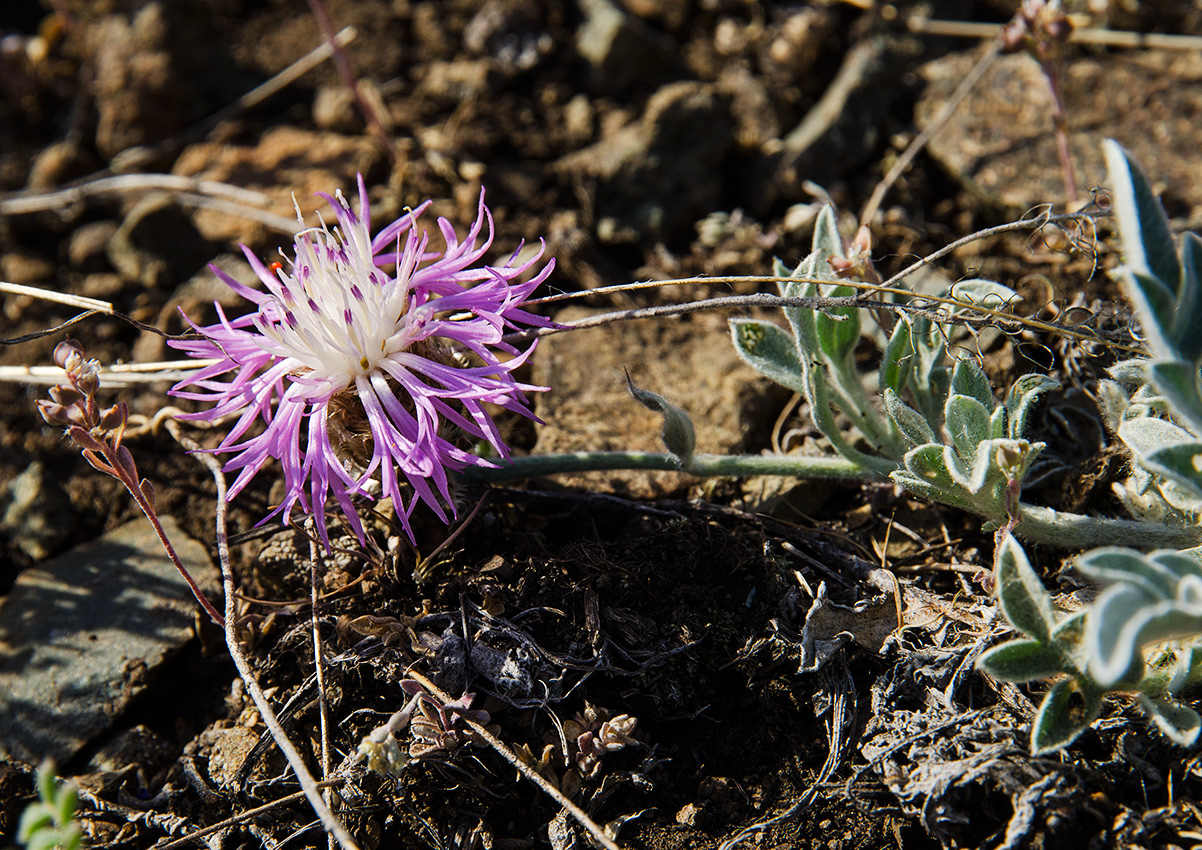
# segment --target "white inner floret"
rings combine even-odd
[[[267,284],[279,304],[279,316],[258,319],[259,331],[279,347],[274,353],[296,360],[300,370],[332,387],[346,387],[377,370],[381,362],[412,344],[410,323],[402,319],[407,313],[411,268],[399,268],[396,280],[375,267],[366,225],[344,221],[332,231],[324,224],[304,230],[296,235],[291,274],[286,273],[282,265],[273,264],[275,280]],[[407,257],[420,251],[405,251]]]

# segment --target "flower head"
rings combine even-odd
[[[251,289],[211,266],[225,283],[259,309],[230,321],[218,304],[219,323],[206,327],[192,326],[204,338],[170,343],[194,357],[218,360],[174,388],[173,395],[213,403],[211,408],[188,417],[207,420],[236,415],[236,423],[214,452],[234,454],[224,468],[241,471],[228,493],[231,499],[273,458],[282,465],[287,496],[271,515],[289,516],[296,504],[316,517],[319,531],[325,537],[324,510],[331,493],[362,541],[364,532],[351,500],[378,479],[382,494],[391,498],[406,532],[413,538],[409,517],[419,499],[446,521],[451,498],[446,470],[490,463],[464,450],[453,432],[489,443],[501,457],[509,453],[484,404],[494,404],[533,419],[524,392],[546,389],[517,382],[512,374],[535,348],[520,351],[502,339],[507,330],[550,323],[520,307],[555,267],[552,259],[527,282],[517,282],[544,254],[519,262],[517,251],[500,265],[478,265],[493,241],[492,219],[481,192],[478,215],[463,242],[446,219],[437,220],[445,247],[431,251],[427,232],[417,224],[429,201],[389,225],[372,240],[366,189],[360,177],[357,214],[342,196],[320,195],[334,207],[337,225],[303,228],[295,237],[293,258],[264,265],[247,247],[243,251],[266,291]],[[261,420],[266,426],[251,437],[252,425]],[[405,481],[413,490],[408,500],[401,488]]]

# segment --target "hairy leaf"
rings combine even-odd
[[[999,547],[995,557],[996,583],[1000,607],[1009,622],[1020,631],[1044,644],[1048,643],[1057,624],[1051,598],[1026,556],[1021,546],[1012,535],[1007,534]]]
[[[992,411],[994,404],[992,389],[988,377],[984,372],[975,362],[965,359],[959,359],[953,369],[951,380],[950,393],[968,396],[977,400],[988,411]]]
[[[1146,176],[1127,151],[1114,141],[1107,138],[1103,145],[1113,197],[1113,209],[1118,225],[1126,266],[1142,276],[1153,278],[1169,291],[1170,297],[1176,295],[1181,273],[1167,218],[1161,205],[1154,195]],[[1163,314],[1156,317],[1159,325],[1167,331],[1171,323],[1172,314]]]
[[[1149,470],[1174,481],[1191,491],[1196,496],[1202,499],[1202,442],[1181,443],[1151,451],[1141,458],[1142,465]]]
[[[1151,599],[1169,599],[1174,598],[1179,577],[1169,565],[1143,555],[1135,550],[1119,547],[1102,547],[1087,552],[1076,561],[1076,568],[1095,582],[1103,585],[1128,584],[1137,587]]]
[[[1041,755],[1053,752],[1070,744],[1097,718],[1101,708],[1101,695],[1091,690],[1083,690],[1074,679],[1065,679],[1056,683],[1047,694],[1038,712],[1032,727],[1032,755]]]
[[[1141,588],[1131,584],[1120,584],[1109,587],[1094,603],[1087,626],[1086,646],[1090,659],[1090,673],[1100,686],[1110,688],[1121,682],[1139,681],[1144,663],[1138,639],[1140,632],[1150,619],[1155,601]]]
[[[1182,276],[1171,334],[1174,345],[1185,360],[1196,363],[1202,358],[1202,239],[1192,232],[1187,232],[1184,236],[1182,247]]]
[[[1004,681],[1023,682],[1048,678],[1058,673],[1065,672],[1063,657],[1054,645],[1046,644],[1036,640],[1020,640],[1008,641],[982,654],[978,661],[978,667],[993,676]]]
[[[793,337],[783,329],[771,322],[749,319],[731,319],[729,325],[736,350],[741,359],[762,374],[781,385],[800,392],[804,391],[803,379],[804,365],[799,357]]]
[[[936,442],[936,438],[933,430],[927,421],[916,411],[904,403],[892,388],[885,388],[884,395],[887,415],[907,441],[913,446],[919,446]]]
[[[1199,386],[1199,370],[1196,364],[1170,360],[1151,362],[1147,367],[1149,379],[1164,396],[1180,421],[1191,428],[1198,436],[1202,436],[1202,390]]]
[[[1139,700],[1142,708],[1162,732],[1175,743],[1187,747],[1193,746],[1197,741],[1202,730],[1202,719],[1196,711],[1176,701],[1161,697],[1151,697],[1140,693]]]
[[[1013,384],[1007,394],[1005,405],[1010,417],[1010,437],[1019,438],[1025,436],[1030,413],[1040,393],[1060,387],[1059,383],[1048,376],[1035,373],[1029,373],[1018,378]]]
[[[913,374],[915,354],[911,332],[911,323],[908,318],[902,317],[897,322],[885,348],[880,369],[880,387],[882,391],[891,390],[895,393],[901,393]]]
[[[980,401],[967,395],[953,394],[948,399],[945,409],[945,423],[953,444],[960,456],[966,459],[974,458],[979,445],[990,438],[991,424],[989,411]],[[953,386],[956,379],[953,375]]]

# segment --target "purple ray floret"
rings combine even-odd
[[[493,238],[492,219],[481,192],[477,218],[462,242],[446,219],[437,220],[444,250],[430,250],[430,237],[417,223],[428,201],[371,237],[366,189],[360,177],[357,214],[342,196],[321,195],[333,206],[338,225],[304,228],[295,237],[293,259],[264,265],[247,247],[242,250],[266,289],[259,292],[210,267],[228,285],[258,309],[231,321],[217,304],[219,322],[203,328],[190,323],[203,339],[170,342],[193,357],[216,360],[171,390],[174,395],[211,404],[208,409],[181,418],[208,420],[233,417],[233,426],[214,452],[233,454],[224,469],[240,471],[228,494],[235,497],[272,458],[281,463],[286,491],[284,501],[268,516],[288,517],[295,506],[314,516],[324,540],[326,503],[332,495],[361,541],[365,532],[351,499],[376,491],[391,498],[403,527],[412,539],[411,512],[420,499],[445,522],[454,510],[446,471],[492,464],[462,448],[453,431],[490,445],[503,458],[509,453],[485,405],[490,403],[534,419],[524,392],[547,389],[518,382],[512,374],[534,350],[533,343],[522,352],[502,339],[505,332],[551,323],[521,307],[554,268],[553,259],[523,282],[545,251],[519,262],[518,251],[499,265],[481,264]]]

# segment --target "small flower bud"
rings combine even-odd
[[[84,396],[74,387],[70,385],[56,385],[50,389],[48,394],[59,404],[65,407],[72,407],[81,404],[84,400]]]
[[[37,405],[40,413],[45,420],[50,424],[62,426],[66,426],[68,422],[67,410],[63,405],[52,401],[38,400]]]
[[[53,359],[58,366],[69,372],[73,371],[73,367],[83,360],[84,349],[81,344],[74,340],[66,338],[55,347],[53,354]]]
[[[105,431],[113,431],[124,428],[127,420],[127,407],[123,401],[101,412],[99,419],[98,426]]]
[[[99,386],[99,366],[96,360],[88,360],[80,364],[72,381],[83,394],[90,397],[95,394]]]

